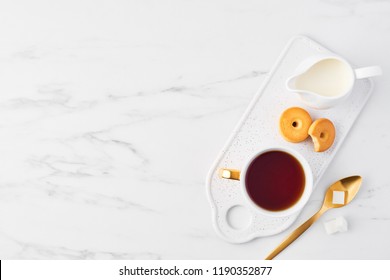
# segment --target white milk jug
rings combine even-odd
[[[344,59],[338,56],[326,55],[319,55],[308,58],[300,64],[293,75],[287,79],[286,86],[288,90],[299,94],[302,100],[309,106],[318,109],[326,109],[336,105],[341,101],[347,98],[350,94],[354,85],[355,80],[365,78],[381,75],[383,70],[378,66],[373,66],[355,69]]]

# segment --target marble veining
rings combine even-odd
[[[255,93],[289,39],[296,34],[305,34],[344,56],[355,65],[381,64],[386,75],[375,80],[376,90],[294,226],[313,214],[321,203],[326,186],[344,175],[361,174],[365,180],[361,191],[352,205],[325,214],[324,221],[343,214],[350,224],[350,231],[328,237],[320,221],[292,246],[280,255],[279,259],[389,259],[390,231],[389,202],[390,183],[386,163],[390,156],[389,135],[384,128],[388,127],[389,112],[388,108],[390,83],[385,79],[390,67],[387,53],[390,46],[390,1],[306,1],[214,1],[210,2],[154,1],[22,1],[0,2],[0,259],[262,259],[288,232],[239,245],[230,244],[218,238],[211,224],[211,211],[206,197],[205,180],[209,168]]]

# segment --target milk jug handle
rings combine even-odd
[[[355,69],[355,75],[357,79],[361,79],[375,76],[379,76],[382,75],[382,70],[380,66],[370,66],[368,67],[364,67]]]

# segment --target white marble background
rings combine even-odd
[[[251,1],[132,1],[118,0],[16,1],[0,1],[0,259],[262,259],[288,232],[239,245],[230,244],[218,238],[213,229],[204,183],[208,169],[255,92],[291,36],[304,33],[344,56],[356,65],[381,64],[385,73],[390,73],[390,1],[349,0]],[[356,173],[365,176],[364,185],[356,200],[346,208],[331,211],[324,216],[322,221],[342,215],[349,219],[349,232],[328,236],[320,221],[280,255],[278,259],[390,259],[390,180],[389,176],[390,142],[390,85],[388,75],[376,79],[376,90],[333,163],[324,176],[295,226],[314,213],[321,203],[327,185],[341,177]]]

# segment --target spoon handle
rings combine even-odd
[[[265,259],[266,260],[270,260],[274,258],[276,256],[294,241],[310,227],[327,209],[322,207],[319,211],[310,218],[291,233],[285,240],[268,255]]]

